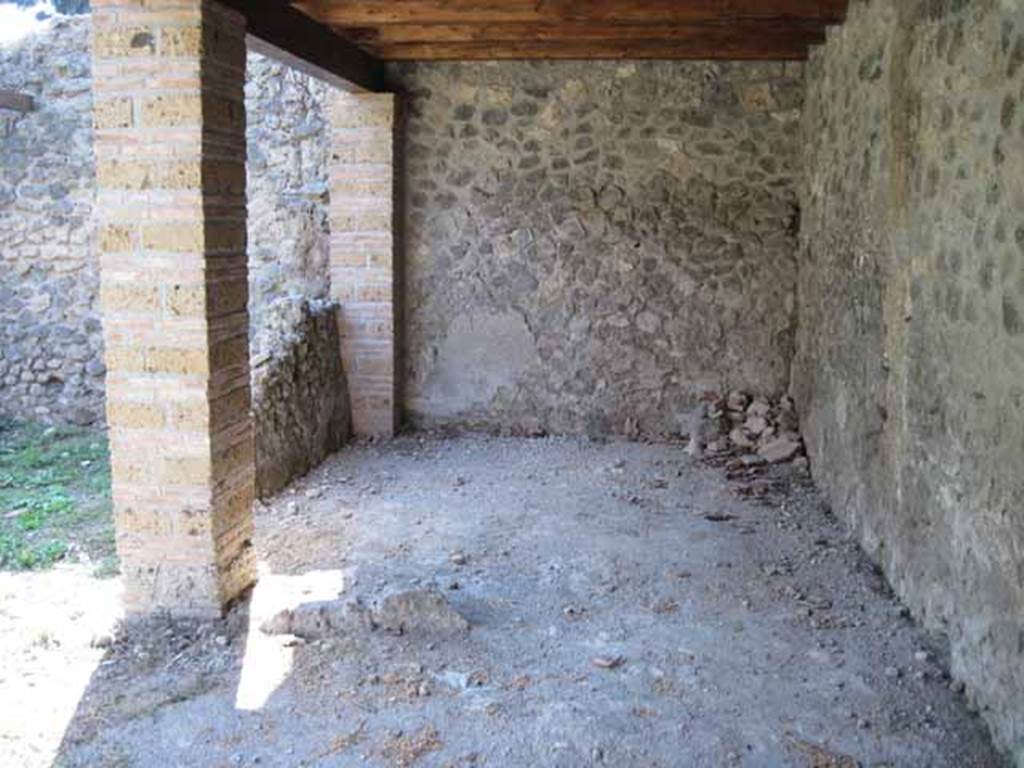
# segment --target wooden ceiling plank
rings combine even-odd
[[[370,49],[383,60],[393,61],[524,60],[530,59],[575,60],[631,59],[702,60],[804,60],[807,54],[807,43],[797,40],[726,41],[681,41],[667,42],[659,40],[636,41],[478,42],[468,42],[451,44],[425,43],[374,46]]]
[[[688,23],[753,19],[803,19],[834,23],[843,20],[847,0],[300,0],[295,4],[308,14],[335,26],[374,26],[390,24],[477,23],[588,21],[666,23]]]
[[[726,34],[742,38],[756,38],[764,35],[775,36],[791,36],[805,40],[811,44],[823,42],[825,34],[824,26],[816,22],[785,23],[781,22],[745,22],[727,25],[713,24],[691,24],[671,26],[631,25],[616,25],[573,22],[562,24],[504,23],[470,25],[437,24],[429,25],[391,25],[356,28],[336,27],[338,34],[357,43],[375,46],[423,43],[508,42],[524,42],[662,40],[691,40],[698,36]]]

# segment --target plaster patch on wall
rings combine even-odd
[[[456,317],[444,338],[437,345],[425,402],[413,405],[429,409],[442,416],[453,416],[465,411],[485,413],[495,402],[503,390],[512,390],[532,366],[540,364],[534,338],[522,316],[514,313],[497,314],[475,313]]]

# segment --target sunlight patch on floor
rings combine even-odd
[[[313,571],[295,576],[272,573],[267,563],[261,562],[259,566],[259,579],[251,597],[246,647],[235,703],[236,709],[252,711],[262,708],[273,693],[291,672],[294,652],[293,638],[286,635],[268,635],[259,630],[262,624],[283,610],[296,607],[303,603],[335,600],[343,590],[344,578],[340,570]]]
[[[32,768],[52,765],[66,729],[105,653],[101,639],[109,639],[122,613],[122,587],[119,579],[94,579],[91,565],[62,566],[43,572],[0,573],[0,688],[3,692],[4,711],[0,721],[0,762],[10,760],[9,764]]]

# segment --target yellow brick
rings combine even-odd
[[[209,484],[212,473],[211,463],[208,457],[202,456],[195,457],[167,457],[163,459],[161,475],[163,482],[175,485],[189,485],[204,486]]]
[[[101,288],[101,304],[104,311],[154,312],[158,310],[160,305],[159,289],[155,286],[141,284],[111,284],[105,281]]]
[[[115,58],[149,56],[153,55],[155,51],[155,38],[151,28],[144,26],[132,26],[97,29],[93,39],[93,55],[97,58]]]
[[[389,94],[381,95],[364,95],[336,93],[331,106],[331,122],[336,129],[347,128],[374,127],[389,127],[394,121],[394,96]]]
[[[132,106],[132,100],[126,97],[121,98],[101,99],[94,102],[93,114],[94,126],[98,129],[129,128],[133,125]]]
[[[366,285],[356,287],[356,301],[365,302],[386,302],[391,300],[392,296],[392,289],[390,285]]]
[[[97,186],[101,189],[143,190],[148,189],[199,189],[202,185],[202,165],[197,161],[188,161],[153,163],[146,163],[115,160],[105,160],[97,163]]]
[[[355,287],[351,285],[345,284],[338,280],[332,278],[331,291],[331,296],[333,300],[345,302],[354,301],[355,297]]]
[[[203,284],[197,285],[172,285],[167,290],[167,309],[172,316],[201,317],[206,317],[206,290]]]
[[[178,222],[166,224],[153,224],[144,226],[142,232],[142,247],[147,250],[163,251],[181,253],[203,253],[205,245],[205,234],[203,222]]]
[[[111,474],[115,484],[135,485],[151,480],[152,471],[147,470],[145,462],[136,455],[128,454],[114,449],[111,454]]]
[[[142,429],[158,429],[164,426],[164,412],[159,406],[149,403],[145,403],[107,400],[107,417],[109,425],[113,428]]]
[[[159,537],[161,547],[171,547],[171,537],[208,535],[210,531],[210,515],[203,510],[181,510],[162,505],[130,503],[117,505],[116,516],[118,530],[126,535],[150,538]],[[149,561],[160,556],[159,550],[150,555]]]
[[[185,510],[185,512],[190,514],[184,514],[176,523],[177,530],[182,534],[192,537],[204,537],[203,545],[205,546],[206,541],[211,533],[212,525],[211,515],[206,510]]]
[[[393,144],[390,136],[383,136],[364,141],[347,140],[343,142],[336,142],[332,150],[332,161],[342,163],[390,163],[393,155]]]
[[[201,31],[198,27],[189,27],[187,28],[166,28],[161,30],[160,39],[160,55],[167,57],[199,57],[203,52],[203,43]]]
[[[99,242],[101,251],[109,253],[124,252],[133,250],[132,238],[132,231],[130,227],[123,225],[104,225],[100,231]]]
[[[199,93],[168,94],[149,97],[143,101],[141,112],[143,125],[149,126],[166,127],[201,124],[203,116],[202,103]]]
[[[206,350],[168,347],[154,347],[146,350],[145,357],[145,371],[152,373],[163,373],[187,375],[205,374],[209,372],[209,364]]]
[[[158,188],[171,189],[200,189],[203,185],[203,168],[198,161],[188,162],[182,162],[161,164],[157,166],[154,178],[155,182],[154,186]]]
[[[145,355],[143,350],[133,347],[116,347],[108,345],[105,349],[105,363],[108,370],[115,372],[126,372],[141,371],[144,367]]]
[[[115,520],[119,535],[133,535],[142,534],[148,536],[163,536],[170,535],[173,529],[172,518],[165,510],[158,510],[129,502],[115,504]]]
[[[230,531],[240,525],[251,524],[250,512],[255,498],[254,490],[251,486],[246,485],[227,496],[215,502],[214,529],[214,534],[218,536],[222,533]]]
[[[364,251],[346,250],[338,250],[332,248],[330,257],[332,265],[344,267],[365,267],[368,263],[367,255]]]
[[[96,168],[97,186],[102,189],[142,189],[151,187],[150,174],[150,168],[148,164],[124,162],[113,160],[98,161]]]
[[[173,403],[170,408],[170,415],[169,424],[172,428],[180,430],[198,430],[208,428],[210,421],[210,408],[205,400],[196,402],[180,403]]]
[[[366,181],[347,179],[342,179],[332,182],[330,189],[332,199],[347,197],[369,199],[383,198],[390,199],[392,192],[392,181]]]
[[[331,216],[331,229],[336,232],[369,231],[390,231],[392,224],[392,216],[390,211],[374,213],[370,212],[342,213],[336,210]]]

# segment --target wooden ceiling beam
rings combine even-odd
[[[837,23],[844,18],[847,0],[298,0],[295,4],[308,14],[332,26],[359,27],[398,24],[553,23],[571,21],[664,24],[719,22],[747,20],[813,20],[824,24]]]
[[[325,80],[345,90],[379,92],[385,88],[385,68],[381,62],[354,44],[338,36],[333,30],[291,6],[287,0],[220,0],[226,5],[245,16],[250,47],[258,52],[281,60],[295,68]]]

